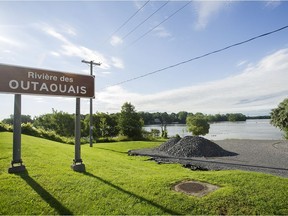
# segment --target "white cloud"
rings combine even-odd
[[[123,40],[119,37],[117,36],[112,36],[110,42],[111,45],[113,46],[117,46],[123,44]]]
[[[279,0],[273,0],[265,2],[265,7],[273,9],[277,7],[281,4],[281,1]]]
[[[0,44],[13,45],[11,46],[22,47],[20,46],[24,45],[19,42],[15,40],[11,39],[11,37],[0,36]]]
[[[238,62],[236,66],[239,67],[246,65],[247,65],[247,61],[245,60],[241,60],[243,61]]]
[[[62,24],[64,25],[62,27],[65,33],[72,36],[77,36],[76,30],[71,26],[66,24]]]
[[[53,27],[47,25],[43,27],[42,30],[47,34],[65,43],[70,43],[63,35],[56,31]]]
[[[58,52],[52,51],[50,53],[52,56],[59,57],[60,55]]]
[[[205,29],[208,24],[212,18],[216,15],[227,6],[227,2],[225,1],[195,1],[194,4],[197,14],[197,20],[195,26],[196,30],[200,30]]]
[[[276,107],[288,94],[287,82],[288,78],[287,69],[288,71],[288,49],[283,49],[264,58],[256,64],[245,69],[241,74],[229,77],[222,80],[204,83],[191,87],[185,87],[157,93],[153,94],[142,94],[130,92],[119,86],[110,87],[96,95],[96,101],[99,111],[118,112],[123,103],[127,101],[131,102],[135,106],[137,110],[146,111],[156,110],[160,111],[173,112],[184,110],[192,112],[217,113],[238,112],[248,113],[251,112],[269,112],[269,110]]]
[[[153,29],[154,34],[158,37],[163,38],[171,37],[171,33],[166,30],[163,26],[158,26],[160,27],[155,27],[157,28]]]
[[[71,43],[67,43],[63,45],[62,46],[62,50],[58,51],[62,54],[68,56],[76,56],[83,59],[87,60],[93,60],[96,62],[101,62],[101,64],[100,68],[104,69],[108,69],[112,66],[108,63],[110,62],[100,53],[96,51],[90,49],[83,46],[81,46]]]
[[[101,53],[95,50],[90,49],[84,46],[83,46],[73,43],[66,37],[54,28],[46,24],[42,24],[40,28],[42,29],[42,31],[51,36],[55,38],[63,43],[60,47],[62,47],[58,50],[56,51],[52,51],[49,53],[53,55],[58,57],[61,55],[70,56],[74,56],[87,60],[93,60],[97,62],[100,62],[101,64],[100,68],[106,70],[111,68],[111,66],[115,67],[116,68],[124,68],[124,66],[123,62],[120,58],[114,57],[106,57]],[[69,34],[70,35],[76,35],[76,34],[75,30],[68,26],[65,26],[64,31],[64,32]]]
[[[116,57],[113,57],[111,58],[112,64],[115,68],[124,69],[124,65],[122,60]]]

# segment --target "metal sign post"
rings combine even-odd
[[[74,171],[81,172],[85,172],[85,164],[83,164],[83,162],[81,158],[81,141],[80,143],[81,135],[81,130],[80,111],[80,98],[76,98],[76,105],[75,124],[75,157],[71,166],[71,167]]]
[[[11,167],[8,170],[9,173],[15,173],[22,172],[26,170],[25,166],[23,164],[21,157],[21,94],[15,94],[14,99],[14,112],[13,131],[13,159],[11,163]]]

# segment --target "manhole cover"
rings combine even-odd
[[[209,184],[207,183],[192,181],[186,181],[184,182],[178,183],[178,184],[174,186],[174,190],[178,192],[181,192],[190,195],[192,195],[200,197],[207,195],[209,193],[218,189],[218,186]]]
[[[184,183],[183,183],[178,186],[181,191],[185,191],[189,193],[197,193],[205,189],[205,186],[201,184],[192,182],[186,182]]]

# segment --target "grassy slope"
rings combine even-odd
[[[87,172],[83,174],[72,171],[70,167],[74,156],[74,146],[22,135],[22,158],[29,172],[19,175],[6,173],[12,157],[12,133],[0,133],[0,214],[46,214],[119,214],[226,214],[288,214],[288,179],[265,174],[239,171],[195,171],[191,171],[176,164],[163,164],[159,165],[152,161],[147,161],[145,157],[128,157],[126,151],[133,148],[152,147],[160,144],[156,142],[125,142],[109,144],[95,144],[92,149],[88,145],[82,146],[82,158],[85,164]],[[218,190],[202,198],[191,197],[171,190],[172,185],[184,179],[203,181],[221,186]]]

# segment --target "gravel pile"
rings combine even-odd
[[[169,140],[158,147],[157,150],[166,152],[174,146],[176,146],[174,145],[182,139],[179,137],[172,137],[174,138],[170,138]]]
[[[160,146],[158,150],[162,151],[173,157],[216,157],[233,156],[237,155],[237,154],[225,150],[215,143],[202,137],[194,136],[185,136],[185,137],[181,139],[176,137],[177,138],[172,138],[165,143]]]

